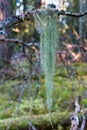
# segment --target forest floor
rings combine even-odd
[[[5,119],[15,118],[19,118],[22,116],[32,115],[30,116],[38,115],[44,115],[48,113],[46,102],[46,97],[45,82],[44,75],[41,71],[40,78],[40,82],[37,78],[37,72],[33,66],[33,68],[31,77],[30,76],[30,65],[28,60],[24,57],[19,55],[20,56],[16,55],[18,56],[11,61],[11,65],[7,66],[6,66],[2,69],[0,69],[0,98],[0,121],[5,121]],[[78,96],[80,97],[80,103],[81,109],[83,109],[87,108],[87,63],[79,62],[74,63],[66,62],[63,59],[63,62],[57,62],[56,67],[56,69],[54,77],[54,83],[53,98],[53,102],[52,113],[54,112],[61,113],[61,112],[67,115],[67,111],[70,112],[74,111],[75,108],[74,103],[75,98]],[[60,124],[56,127],[62,129],[61,122],[61,117],[59,123]],[[4,125],[2,125],[3,127],[0,127],[4,130]],[[5,124],[6,128],[7,126],[10,128],[10,126],[9,126]],[[31,79],[31,83],[29,79],[31,78]]]

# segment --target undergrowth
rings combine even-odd
[[[10,76],[11,74],[11,78],[14,74],[15,69],[17,72],[17,74],[19,70],[18,70],[15,65],[14,69],[11,68],[11,73],[7,73],[1,80],[4,81],[0,83],[0,119],[1,119],[18,116],[30,114],[36,114],[34,115],[43,114],[48,113],[46,103],[46,99],[45,80],[43,74],[42,74],[40,83],[40,87],[38,87],[38,92],[37,90],[36,83],[37,85],[36,79],[33,79],[32,81],[32,85],[31,83],[27,83],[27,86],[28,87],[24,86],[26,83],[24,79],[23,81],[23,76],[26,75],[27,75],[27,71],[24,70],[28,69],[27,65],[24,66],[27,66],[23,68],[25,73],[24,72],[22,77],[22,75],[20,75],[16,78],[12,80],[9,79],[9,74]],[[71,80],[68,73],[67,72],[66,68],[63,66],[62,67],[62,72],[61,69],[61,65],[57,65],[56,68],[54,80],[53,98],[53,106],[51,110],[52,111],[63,111],[67,110],[69,111],[74,110],[74,101],[75,97],[80,96],[81,96],[81,100],[80,105],[84,107],[87,107],[87,92],[86,94],[87,86],[86,88],[87,82],[87,76],[85,72],[87,69],[87,67],[85,63],[79,63],[75,65],[76,70],[74,71],[77,73],[76,77],[75,77]],[[8,78],[5,77],[7,77],[8,75]]]

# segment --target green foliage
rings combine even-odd
[[[40,42],[40,50],[41,62],[42,68],[44,72],[45,76],[46,87],[47,99],[47,105],[48,109],[51,109],[52,105],[52,95],[53,87],[54,75],[55,67],[56,55],[55,57],[56,51],[56,47],[58,40],[57,42],[58,38],[58,32],[57,28],[58,24],[58,18],[57,14],[49,9],[47,10],[45,10],[40,13],[42,14],[37,14],[35,17],[37,23],[39,23],[39,26],[40,24],[42,31],[41,29]]]

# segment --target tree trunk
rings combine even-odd
[[[8,62],[9,64],[11,55],[11,50],[9,44],[7,43],[8,44],[4,43],[3,44],[0,40],[0,66],[3,66],[3,64]],[[2,21],[9,17],[10,15],[10,0],[0,0],[0,21]],[[9,30],[2,30],[0,34],[0,38],[6,38],[6,35],[9,35]]]
[[[79,20],[79,35],[82,40],[82,16]],[[82,12],[82,8],[83,4],[82,5],[82,0],[80,0],[80,3],[79,8],[80,12]]]
[[[27,0],[23,0],[23,12],[25,12],[27,8],[26,9],[27,4]],[[24,33],[22,38],[25,43],[26,40],[26,34]],[[25,48],[24,44],[23,46],[22,44],[22,52],[25,53],[26,53],[25,50],[26,52]]]
[[[84,16],[83,19],[84,19],[83,22],[83,38],[86,38],[86,34],[87,30],[86,26],[87,20],[87,16]],[[83,0],[83,10],[84,12],[87,8],[87,0]]]

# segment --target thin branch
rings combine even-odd
[[[15,25],[16,24],[17,24],[23,21],[24,20],[20,17],[22,16],[14,16],[7,18],[7,19],[0,23],[0,30],[5,29],[3,28],[8,28]]]
[[[26,43],[20,40],[16,39],[12,39],[4,38],[0,38],[0,41],[5,42],[13,42],[17,44],[19,43],[27,47],[29,47]]]
[[[8,28],[14,25],[24,21],[24,20],[28,20],[28,21],[32,19],[33,19],[35,14],[39,14],[44,11],[45,7],[44,9],[30,10],[27,11],[21,15],[17,16],[13,16],[8,18],[1,23],[0,24],[0,30],[5,29],[3,28]],[[51,14],[51,11],[55,11],[56,14],[57,12],[58,16],[60,15],[64,15],[78,18],[83,16],[86,15],[87,15],[87,10],[83,12],[78,13],[66,12],[63,10],[59,10],[61,11],[54,9],[49,8],[51,9],[49,9],[48,7],[48,9]]]
[[[87,15],[87,9],[86,11],[77,13],[69,12],[60,11],[59,14],[60,15],[64,15],[74,17],[79,18],[83,16]]]
[[[82,119],[83,117],[82,121],[82,124],[80,130],[84,130],[86,122],[86,118],[83,114]]]
[[[75,111],[70,114],[71,127],[70,130],[78,130],[79,122],[78,113],[80,110],[80,106],[78,102],[78,98],[76,98],[75,101]]]
[[[21,44],[27,47],[35,46],[38,50],[39,47],[39,43],[27,43],[22,41],[18,39],[12,39],[4,38],[0,38],[0,41],[5,42],[13,42],[17,44]]]

